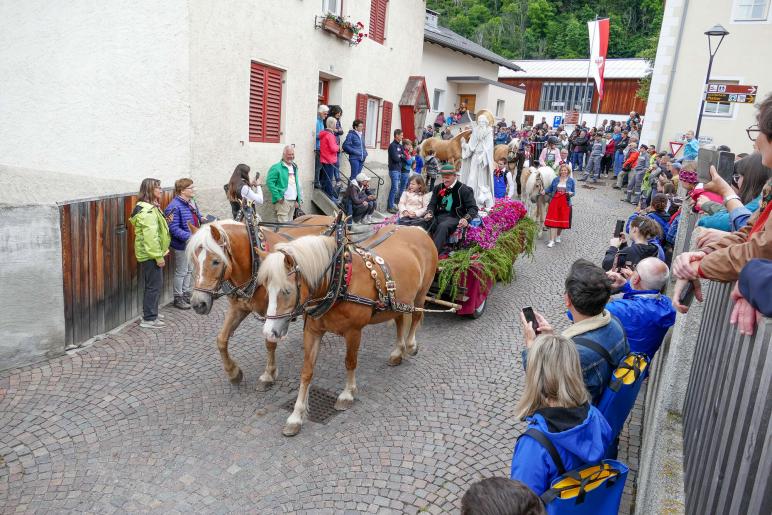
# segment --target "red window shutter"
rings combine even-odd
[[[381,140],[380,145],[381,149],[388,149],[391,139],[390,135],[391,131],[392,114],[393,106],[392,102],[384,101],[382,109]]]
[[[281,134],[281,113],[283,81],[283,75],[281,71],[275,69],[269,68],[266,77],[266,91],[265,142],[274,143],[279,143]]]
[[[363,135],[367,130],[366,120],[367,122],[367,102],[368,98],[367,95],[359,93],[356,97],[356,103],[355,118],[360,120],[364,123],[363,131]]]
[[[372,39],[381,44],[383,44],[385,40],[385,31],[387,7],[387,0],[371,0],[370,21],[368,36]]]
[[[276,143],[280,142],[281,130],[281,112],[283,88],[283,71],[269,67],[254,62],[251,63],[250,86],[249,115],[249,142],[261,142]]]

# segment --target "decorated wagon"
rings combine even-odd
[[[537,224],[526,215],[526,207],[520,202],[506,198],[497,201],[487,213],[483,213],[464,231],[457,231],[446,250],[441,253],[437,273],[428,297],[429,301],[438,305],[455,308],[457,314],[477,318],[483,314],[487,303],[487,298],[497,281],[509,282],[514,279],[514,263],[521,254],[532,255],[538,230]]]

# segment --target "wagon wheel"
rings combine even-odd
[[[476,319],[480,318],[483,314],[486,308],[487,304],[488,297],[493,289],[493,284],[487,293],[485,297],[479,306],[477,306],[473,312],[467,315],[469,318]]]

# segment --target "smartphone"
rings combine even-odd
[[[718,167],[719,152],[713,149],[707,148],[700,148],[698,152],[698,158],[697,162],[698,170],[697,169],[699,182],[706,183],[711,180],[710,171],[710,166]]]
[[[734,172],[735,154],[730,152],[720,152],[718,158],[717,172],[728,184],[732,184],[732,176]]]
[[[620,237],[620,236],[624,229],[625,224],[625,220],[621,220],[617,219],[616,224],[614,232],[613,237],[617,238]]]
[[[531,323],[532,326],[535,332],[538,328],[538,322],[536,319],[535,314],[532,307],[523,307],[522,311],[527,321],[527,322]]]
[[[690,280],[680,294],[679,299],[679,303],[682,305],[689,306],[694,298],[695,293],[694,292],[694,285]]]

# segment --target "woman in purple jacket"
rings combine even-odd
[[[191,233],[188,223],[196,227],[200,227],[202,216],[193,199],[194,193],[193,181],[187,177],[175,181],[175,196],[164,211],[171,235],[171,247],[174,253],[174,261],[175,265],[173,286],[174,296],[174,307],[181,309],[190,309],[192,266],[186,258],[185,248]]]

